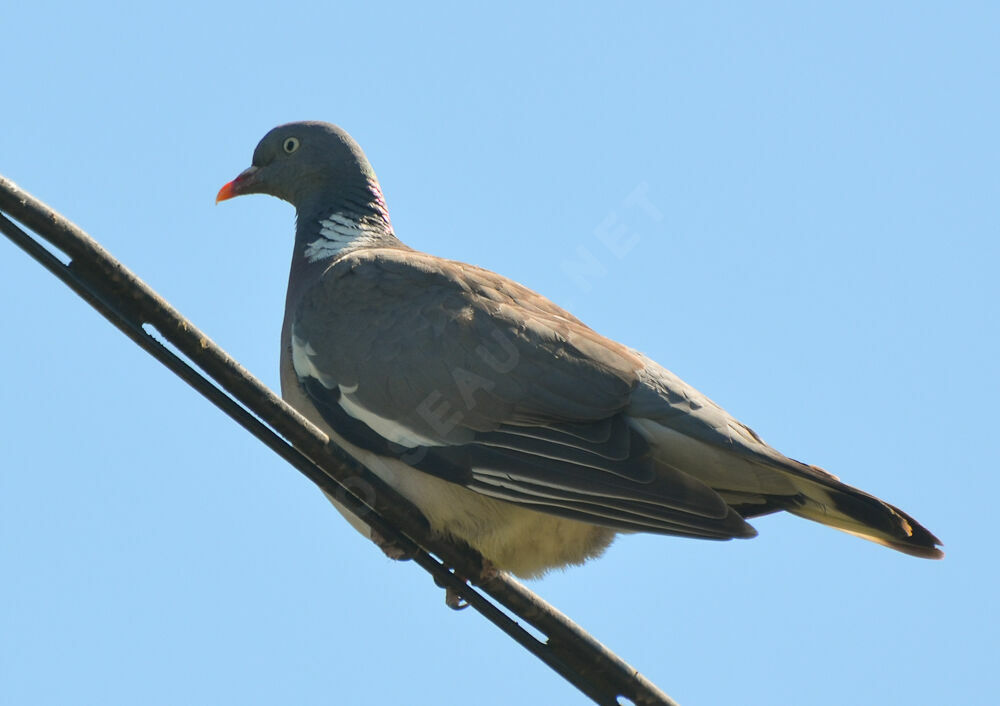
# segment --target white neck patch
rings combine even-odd
[[[376,245],[382,232],[363,222],[348,217],[341,213],[335,213],[319,222],[320,228],[320,237],[306,245],[304,254],[309,262],[316,262],[355,248]]]

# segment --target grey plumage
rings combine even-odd
[[[282,337],[282,390],[284,398],[420,507],[435,530],[473,545],[498,567],[529,576],[600,554],[618,531],[641,531],[716,539],[755,536],[745,519],[783,509],[920,557],[940,558],[937,539],[903,511],[843,483],[821,469],[786,458],[703,395],[642,354],[601,336],[539,294],[487,270],[416,252],[396,239],[375,174],[357,144],[341,129],[322,123],[294,123],[273,129],[255,149],[253,166],[220,191],[219,200],[246,193],[269,193],[296,206],[297,226]]]

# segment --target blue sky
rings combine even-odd
[[[82,226],[263,380],[277,387],[278,337],[293,223],[291,207],[263,196],[213,206],[216,190],[247,165],[259,137],[279,122],[317,118],[341,124],[363,145],[381,180],[398,234],[413,247],[497,270],[545,293],[601,332],[644,351],[708,394],[788,455],[818,464],[914,514],[945,541],[944,562],[920,561],[786,515],[761,518],[757,540],[722,544],[646,536],[623,537],[598,561],[530,584],[683,704],[992,703],[1000,647],[992,508],[998,493],[996,422],[1000,245],[996,4],[740,3],[593,5],[513,3],[508,7],[230,3],[193,6],[41,3],[6,7],[0,171]],[[0,704],[66,704],[583,703],[576,691],[473,613],[446,610],[442,593],[415,565],[394,563],[358,537],[310,484],[128,341],[5,239],[0,242],[0,300],[3,306],[0,508]],[[608,248],[600,233],[620,226],[630,248]],[[582,280],[572,262],[599,261]]]

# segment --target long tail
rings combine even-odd
[[[783,509],[798,516],[824,524],[904,553],[923,558],[940,559],[945,555],[938,547],[942,542],[912,517],[898,508],[856,488],[842,482],[834,476],[816,467],[802,464],[804,470],[794,475],[793,484],[800,490],[800,494],[781,503]]]
[[[939,559],[945,555],[939,548],[940,540],[907,513],[865,492],[844,483],[823,469],[788,458],[765,443],[754,433],[730,418],[728,444],[719,443],[701,427],[694,428],[705,440],[673,428],[667,423],[677,423],[676,418],[653,419],[633,418],[632,423],[653,445],[658,460],[695,478],[716,491],[729,506],[745,519],[783,510],[917,557]]]

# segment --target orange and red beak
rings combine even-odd
[[[242,172],[233,180],[225,184],[219,191],[216,199],[216,203],[233,198],[246,193],[251,193],[250,187],[256,183],[256,175],[258,171],[258,167],[252,166]]]

